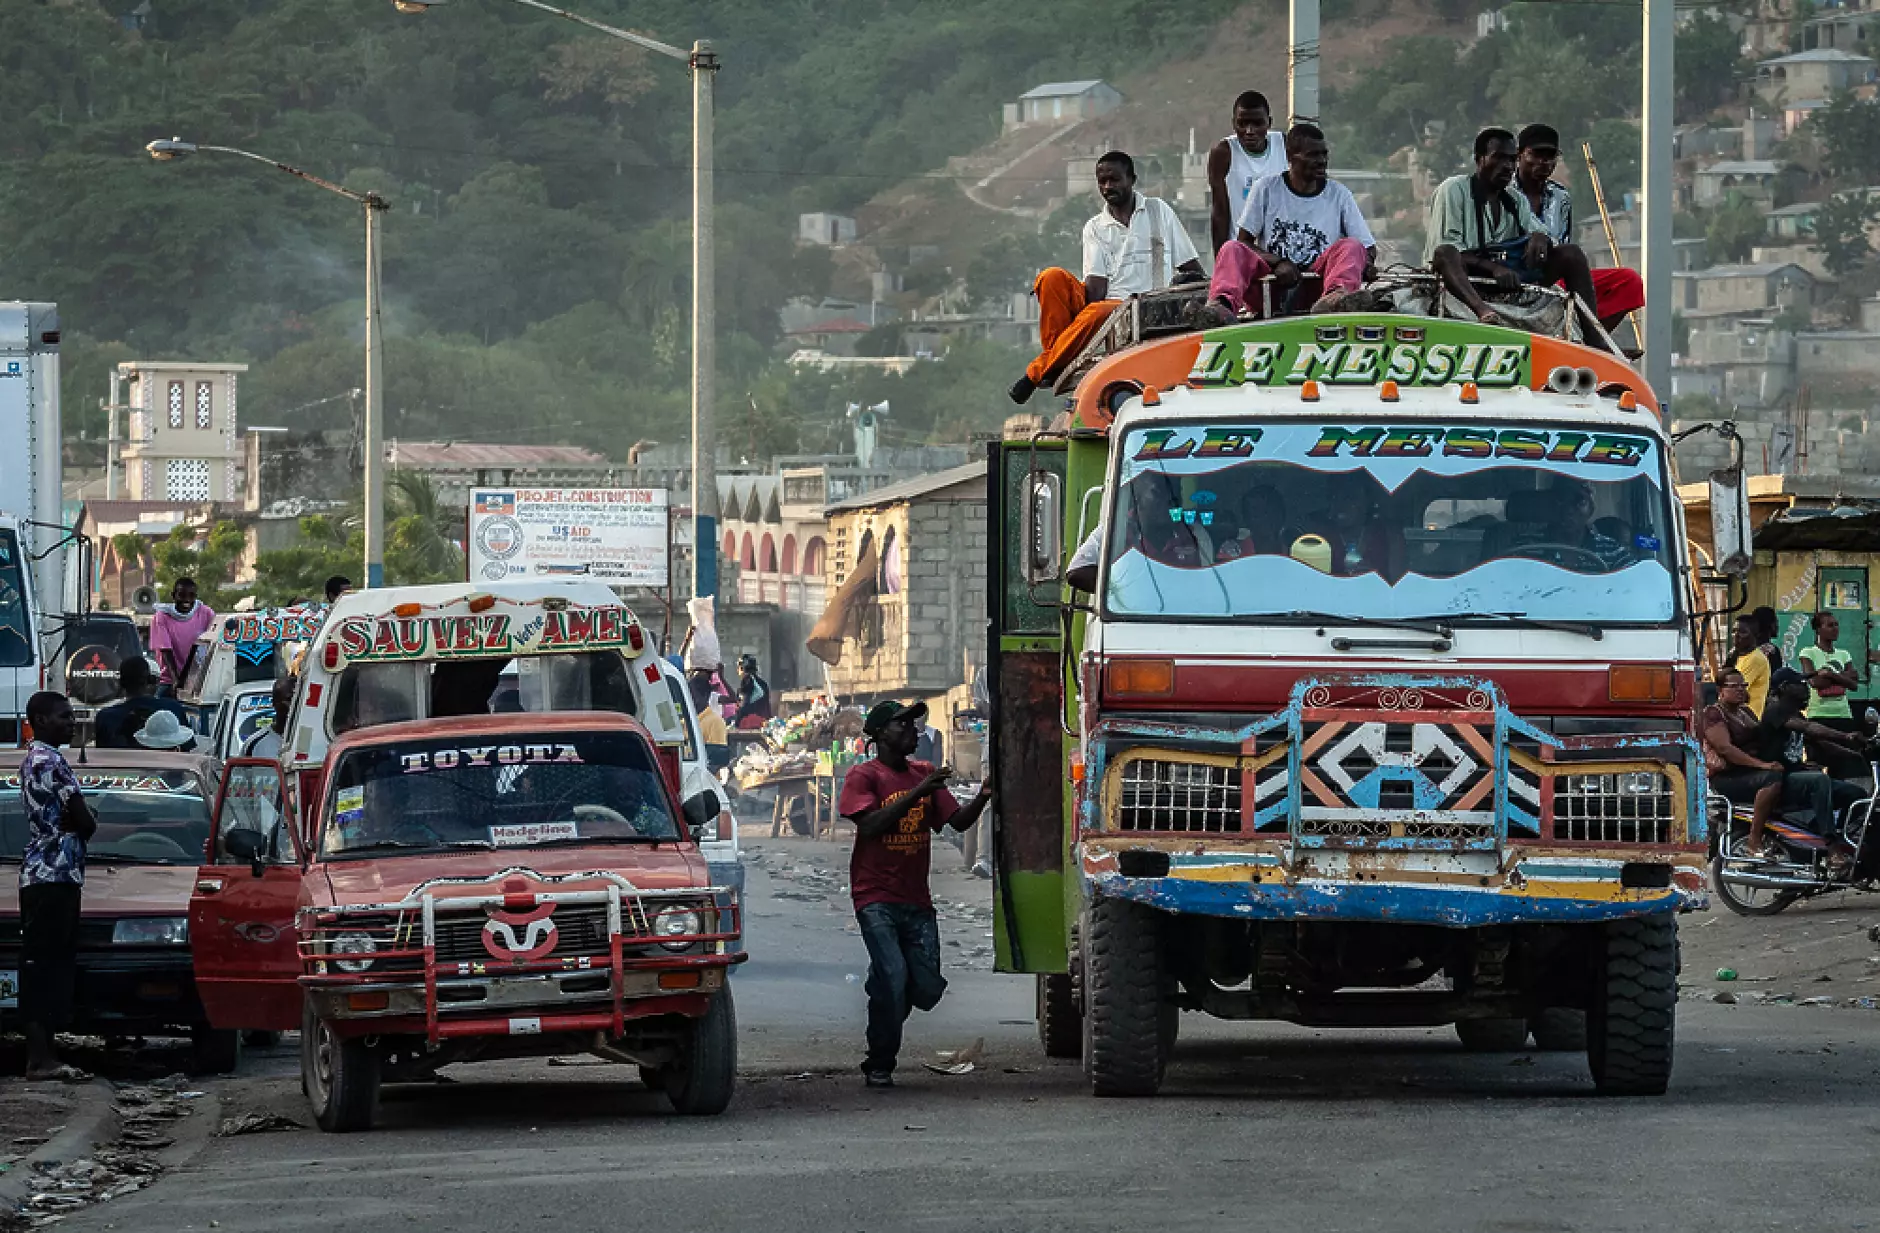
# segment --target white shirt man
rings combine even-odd
[[[1086,285],[1094,276],[1107,281],[1107,299],[1119,299],[1164,288],[1172,284],[1177,267],[1198,260],[1198,254],[1173,209],[1161,199],[1136,193],[1130,221],[1125,225],[1107,208],[1087,221],[1083,230],[1083,260]]]

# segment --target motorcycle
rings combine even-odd
[[[1826,893],[1853,890],[1880,892],[1880,829],[1869,825],[1879,795],[1871,794],[1846,806],[1842,816],[1841,836],[1846,846],[1842,849],[1805,827],[1812,814],[1806,810],[1784,810],[1764,825],[1765,846],[1774,850],[1760,854],[1749,852],[1747,841],[1753,810],[1713,793],[1709,799],[1712,883],[1725,908],[1744,916],[1774,916],[1799,901]],[[1880,761],[1870,765],[1876,783],[1880,783]]]

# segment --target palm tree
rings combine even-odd
[[[387,546],[388,581],[408,583],[451,580],[463,577],[464,560],[458,544],[463,532],[463,512],[443,504],[432,477],[417,471],[394,469],[389,473],[387,497],[390,516]]]

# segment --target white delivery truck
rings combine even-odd
[[[20,744],[26,700],[45,683],[49,655],[58,642],[64,603],[68,532],[61,527],[61,428],[59,394],[59,326],[55,304],[0,301],[0,748]]]

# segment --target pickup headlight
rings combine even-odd
[[[701,932],[702,921],[699,913],[695,910],[682,908],[668,908],[655,915],[653,923],[653,934],[658,938],[688,938]],[[690,940],[678,941],[661,941],[661,945],[667,949],[677,951],[686,949],[692,944]]]
[[[188,944],[188,922],[186,917],[158,917],[154,918],[125,918],[117,920],[113,927],[112,944],[126,946],[182,946]]]
[[[328,945],[328,955],[372,956],[377,950],[377,944],[371,936],[360,932],[339,933]],[[332,959],[333,964],[342,972],[357,974],[368,971],[375,961],[371,957],[362,958]]]

